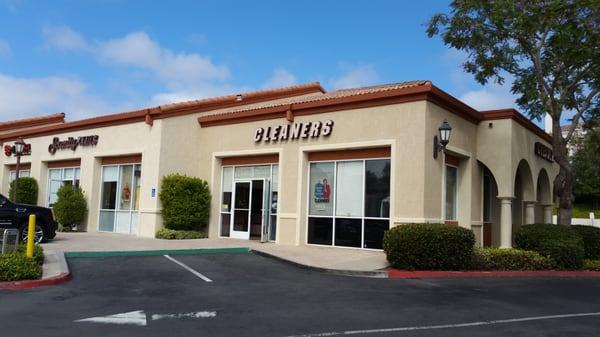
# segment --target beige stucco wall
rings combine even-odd
[[[47,206],[48,172],[47,162],[81,159],[81,166],[80,185],[86,196],[88,204],[87,230],[91,232],[97,231],[101,186],[101,157],[142,154],[142,165],[140,211],[140,223],[137,234],[143,236],[153,236],[157,222],[158,199],[151,197],[150,188],[158,185],[161,136],[162,121],[158,120],[151,126],[141,122],[122,125],[102,127],[78,131],[72,131],[45,136],[25,138],[25,142],[32,144],[32,156],[22,157],[22,162],[31,164],[31,176],[38,181],[39,187],[38,204]],[[91,136],[89,135],[99,135],[98,146],[80,146],[74,151],[69,149],[59,150],[53,155],[48,152],[48,148],[55,136],[64,141],[69,137]],[[8,193],[8,165],[15,164],[15,157],[8,158],[3,156],[1,164],[3,168],[0,180],[3,195]]]
[[[220,158],[224,157],[268,153],[278,153],[280,169],[278,242],[292,244],[303,244],[306,239],[306,221],[308,168],[307,153],[314,151],[390,146],[392,150],[391,223],[422,222],[424,218],[423,210],[425,177],[424,173],[425,151],[415,150],[424,148],[425,108],[426,102],[408,103],[295,117],[295,122],[334,120],[335,125],[331,136],[317,139],[291,140],[272,143],[254,143],[254,133],[257,128],[262,127],[274,126],[288,123],[284,118],[270,120],[202,128],[200,132],[200,146],[198,150],[204,164],[210,157],[211,165],[200,165],[200,176],[208,180],[214,192],[213,196],[210,232],[211,238],[218,235],[220,192]]]

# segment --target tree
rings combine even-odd
[[[575,186],[575,194],[578,200],[593,201],[600,201],[600,127],[588,127],[586,134],[578,150],[573,157],[573,166],[576,173]]]
[[[540,119],[547,113],[553,118],[552,144],[555,160],[561,169],[554,182],[555,195],[559,198],[558,223],[570,224],[573,204],[574,171],[568,157],[567,144],[571,141],[576,125],[581,122],[599,116],[591,112],[599,107],[600,73],[600,4],[597,0],[544,0],[462,0],[451,2],[451,14],[435,14],[426,27],[429,37],[440,34],[445,44],[468,53],[468,59],[462,64],[466,72],[473,74],[479,83],[485,84],[490,80],[502,85],[507,74],[514,76],[511,91],[518,96],[517,104],[528,113],[530,119]],[[561,130],[561,121],[569,111],[573,113],[568,132],[563,136]]]
[[[24,204],[35,205],[37,204],[38,194],[38,186],[37,182],[34,178],[28,177],[20,177],[18,187],[16,202]],[[11,181],[9,188],[9,199],[14,201],[14,193],[15,181]]]
[[[85,219],[88,210],[85,196],[82,190],[78,187],[73,186],[70,184],[65,184],[57,191],[57,200],[53,207],[53,211],[57,221],[64,227],[71,227],[81,225]]]

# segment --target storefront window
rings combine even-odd
[[[52,207],[56,202],[58,198],[57,195],[58,191],[62,186],[67,185],[71,185],[79,187],[80,183],[80,168],[76,167],[70,168],[53,168],[48,170],[48,180],[47,201],[48,207]]]
[[[22,178],[26,177],[30,177],[30,171],[28,170],[20,170],[19,173],[19,177]],[[9,176],[9,183],[13,182],[16,178],[16,171],[10,171]]]
[[[458,174],[458,170],[456,166],[446,165],[446,182],[445,186],[446,190],[445,202],[446,220],[454,221],[456,220],[457,206],[457,190]]]
[[[319,162],[310,164],[310,194],[307,243],[312,244],[329,245],[361,248],[381,249],[384,232],[389,229],[390,177],[390,159],[385,159],[377,160],[359,160],[331,162]],[[329,186],[325,187],[325,180]],[[333,210],[335,204],[335,215]]]
[[[102,180],[102,188],[100,204],[99,230],[122,233],[135,233],[137,229],[140,192],[141,165],[138,164],[134,165],[121,165],[107,166],[103,167]]]
[[[269,240],[274,241],[276,240],[277,222],[278,198],[278,165],[273,165],[271,175],[271,186],[270,217]]]

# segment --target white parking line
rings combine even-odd
[[[200,273],[191,268],[185,264],[173,258],[168,255],[164,255],[164,257],[177,264],[190,272],[196,276],[200,278],[206,282],[211,282],[213,281]]]
[[[560,315],[538,316],[517,318],[500,320],[483,321],[475,322],[453,324],[422,326],[405,327],[381,329],[363,330],[339,331],[310,334],[287,336],[288,337],[323,337],[328,336],[351,335],[372,334],[381,333],[400,332],[422,330],[447,329],[480,326],[499,324],[533,321],[570,318],[579,317],[600,316],[600,312],[594,312],[590,313],[586,313],[564,314]]]

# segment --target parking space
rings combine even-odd
[[[253,254],[207,254],[203,255],[185,255],[132,257],[70,258],[69,263],[73,276],[72,281],[56,287],[16,292],[0,292],[0,323],[2,336],[228,336],[319,336],[351,333],[361,336],[482,336],[486,335],[503,336],[521,335],[536,336],[593,335],[600,329],[600,303],[594,299],[600,291],[600,281],[590,278],[542,278],[402,280],[360,278],[331,275],[307,270]],[[194,273],[199,273],[211,281],[207,281]]]

